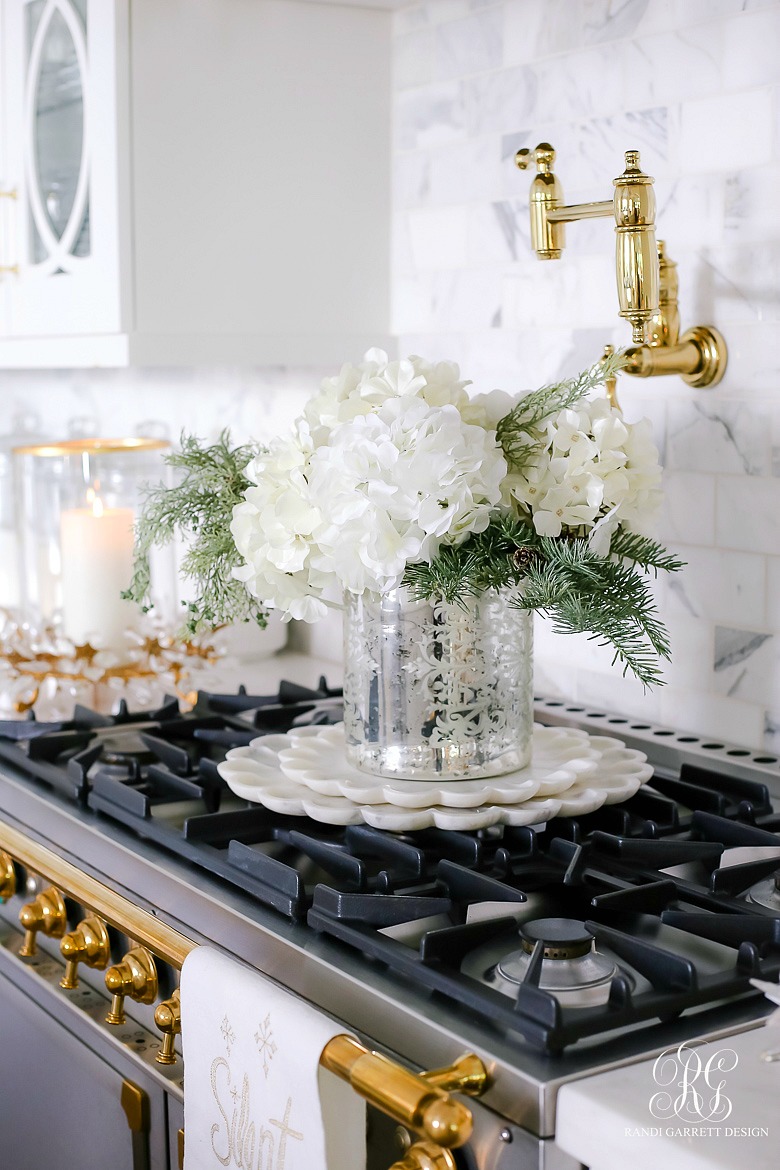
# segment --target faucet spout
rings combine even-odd
[[[686,331],[677,343],[669,345],[643,345],[629,347],[625,352],[625,373],[643,378],[661,375],[678,375],[688,384],[697,388],[711,387],[720,382],[725,372],[727,352],[725,341],[720,333],[711,326],[696,326]]]
[[[678,285],[676,265],[666,254],[663,241],[656,242],[655,229],[656,205],[652,178],[641,170],[639,151],[626,150],[624,172],[615,179],[613,200],[565,205],[560,183],[553,171],[556,151],[545,141],[532,150],[524,147],[516,152],[515,164],[523,171],[535,163],[537,172],[532,181],[530,201],[531,244],[540,260],[559,259],[565,244],[564,225],[584,219],[614,216],[616,239],[615,267],[620,316],[631,324],[634,345],[625,351],[624,372],[640,377],[679,374],[689,385],[700,388],[719,384],[726,370],[727,350],[723,337],[712,326],[696,326],[679,336]],[[611,400],[616,407],[614,381],[607,387]]]
[[[646,343],[625,350],[625,372],[638,377],[648,377],[660,375],[679,375],[690,385],[700,388],[716,385],[722,379],[727,363],[727,347],[720,333],[711,326],[695,326],[680,336],[679,322],[677,265],[667,254],[664,241],[657,241],[658,268],[660,276],[659,305],[648,326]]]

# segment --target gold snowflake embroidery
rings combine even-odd
[[[272,1037],[272,1031],[269,1012],[259,1026],[254,1038],[263,1064],[264,1075],[267,1079],[270,1067],[270,1063],[277,1050],[277,1046]]]

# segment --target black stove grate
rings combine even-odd
[[[535,1047],[556,1054],[580,1040],[677,1016],[685,1011],[751,992],[750,978],[776,979],[780,973],[780,917],[744,902],[724,905],[720,899],[691,882],[677,882],[658,870],[631,871],[627,865],[614,867],[589,844],[556,850],[539,861],[529,858],[526,873],[516,864],[509,884],[485,887],[486,877],[445,861],[438,866],[436,886],[426,897],[415,894],[396,897],[390,905],[372,895],[345,895],[323,885],[317,888],[307,922],[313,927],[382,962],[405,979],[476,1013],[490,1026],[521,1037]],[[563,1007],[554,994],[538,986],[539,966],[532,967],[513,1000],[462,969],[465,957],[489,943],[497,954],[518,950],[518,921],[531,892],[540,890],[568,916],[582,920],[597,942],[619,958],[620,968],[611,981],[608,1003],[587,1007]],[[449,918],[449,924],[424,930],[414,947],[394,936],[390,927],[436,916]],[[469,905],[514,901],[512,917],[498,913],[486,921],[465,921]],[[682,841],[663,860],[688,854],[689,847],[704,844],[708,860],[717,856],[704,842]],[[711,941],[716,947],[702,971],[698,938]],[[633,990],[633,976],[642,978],[643,990]]]
[[[759,853],[726,868],[720,864],[726,848],[780,848],[780,822],[763,784],[720,775],[717,770],[684,765],[679,775],[661,771],[631,799],[579,818],[559,818],[542,827],[496,827],[472,833],[434,829],[398,835],[364,826],[337,827],[284,816],[238,799],[219,776],[218,765],[228,749],[297,725],[334,722],[341,718],[341,695],[322,678],[313,689],[283,682],[275,695],[199,693],[194,711],[182,716],[174,699],[153,711],[130,713],[124,706],[111,718],[80,708],[69,722],[42,724],[30,719],[0,723],[0,756],[30,777],[235,887],[261,904],[381,963],[423,992],[446,1000],[523,1043],[551,1053],[618,1029],[645,1027],[688,1011],[750,993],[750,977],[775,978],[780,970],[780,882],[776,907],[748,900],[754,885],[773,882],[780,859]],[[475,956],[501,956],[519,948],[519,924],[553,916],[581,922],[617,963],[603,1004],[567,1006],[539,985],[544,965],[538,948],[511,994],[485,978]]]

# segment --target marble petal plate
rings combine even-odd
[[[642,753],[625,747],[620,741],[563,728],[534,728],[534,764],[515,775],[515,793],[521,796],[513,802],[486,797],[488,790],[503,793],[510,777],[490,778],[480,781],[430,782],[429,801],[435,793],[436,799],[426,805],[394,803],[384,798],[386,788],[393,796],[407,788],[414,789],[423,782],[394,781],[357,774],[360,779],[352,790],[358,794],[367,792],[371,800],[348,797],[351,772],[342,754],[331,763],[338,768],[337,788],[319,792],[282,768],[281,755],[289,752],[306,771],[297,752],[301,745],[316,750],[320,765],[324,756],[322,739],[326,737],[330,751],[338,741],[339,726],[303,728],[289,734],[260,737],[247,747],[232,749],[218,769],[230,788],[242,799],[257,802],[282,815],[303,816],[334,825],[366,824],[390,831],[414,831],[427,828],[473,830],[498,824],[525,825],[542,823],[557,816],[581,815],[628,798],[653,774]],[[554,742],[557,737],[567,758],[562,768],[555,756]],[[461,798],[456,793],[467,785],[482,785],[482,798],[478,800],[475,788]],[[542,788],[549,782],[558,791],[545,793]],[[410,800],[418,800],[422,793],[413,792]],[[537,736],[541,733],[540,751],[536,750]],[[453,803],[442,803],[446,796]]]
[[[506,775],[468,780],[436,780],[418,781],[371,775],[360,771],[346,759],[343,724],[326,727],[295,730],[288,733],[288,746],[278,753],[279,766],[286,776],[322,795],[342,796],[358,804],[389,804],[409,808],[428,808],[435,805],[471,809],[486,804],[516,804],[535,796],[556,795],[570,788],[580,776],[594,772],[601,754],[590,747],[587,734],[564,728],[534,727],[534,759],[528,767]],[[268,740],[261,738],[248,745],[262,747]]]

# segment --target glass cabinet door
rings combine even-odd
[[[72,269],[72,257],[89,256],[89,167],[84,132],[84,81],[87,65],[87,17],[85,0],[72,0],[61,5],[48,5],[45,0],[31,0],[26,10],[27,94],[31,135],[26,155],[27,213],[30,217],[27,262],[39,264],[55,260],[59,268]]]
[[[18,196],[13,211],[18,276],[10,278],[10,334],[20,336],[118,331],[119,325],[118,217],[117,32],[116,13],[126,6],[113,0],[7,0],[5,50],[7,139],[9,146],[8,172],[17,171]]]

